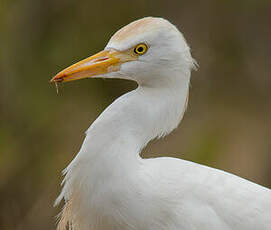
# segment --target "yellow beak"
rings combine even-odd
[[[120,69],[120,65],[125,62],[135,60],[138,58],[126,52],[122,52],[112,49],[107,49],[109,50],[104,50],[75,64],[74,64],[60,72],[49,81],[54,82],[65,82],[87,78],[104,74],[117,71]]]

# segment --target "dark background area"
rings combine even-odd
[[[61,208],[54,208],[52,204],[60,191],[61,171],[68,164],[78,151],[84,138],[84,132],[95,119],[115,98],[136,87],[134,82],[115,80],[88,79],[60,85],[58,96],[53,85],[49,84],[50,78],[65,67],[101,50],[116,30],[136,19],[146,16],[158,16],[166,18],[176,25],[183,33],[191,47],[193,57],[198,61],[200,68],[192,73],[189,107],[181,124],[177,130],[162,140],[152,142],[144,151],[143,157],[162,156],[173,156],[190,160],[228,171],[271,188],[271,75],[271,0],[209,0],[201,1],[179,0],[169,1],[117,0],[113,1],[37,0],[0,0],[0,205],[0,230],[21,229],[46,230],[55,228],[55,217]]]

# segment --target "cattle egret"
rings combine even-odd
[[[236,176],[223,171],[180,159],[165,157],[146,159],[140,158],[140,152],[149,141],[155,138],[164,136],[176,128],[183,116],[187,104],[191,69],[196,65],[191,55],[189,47],[180,31],[167,20],[160,18],[147,17],[133,22],[116,32],[110,40],[104,50],[65,69],[56,75],[51,81],[57,83],[92,77],[99,78],[114,78],[129,79],[137,82],[139,87],[114,101],[93,123],[86,132],[86,137],[78,154],[64,171],[63,189],[56,202],[57,205],[63,198],[65,203],[59,222],[58,228],[62,230],[67,228],[78,230],[253,230],[257,229],[266,230],[271,230],[271,190]]]

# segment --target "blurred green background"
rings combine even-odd
[[[187,159],[228,171],[263,185],[271,187],[271,75],[271,0],[208,0],[202,1],[180,0],[169,1],[121,0],[78,1],[72,0],[0,0],[0,165],[0,230],[16,229],[41,230],[55,229],[55,217],[61,208],[53,208],[53,203],[60,190],[61,170],[68,164],[78,151],[84,138],[84,132],[94,120],[115,98],[136,87],[135,83],[129,81],[92,79],[79,81],[60,85],[60,92],[57,96],[54,86],[49,84],[49,80],[53,75],[67,66],[102,49],[114,32],[131,21],[146,16],[159,16],[169,19],[183,32],[192,49],[193,56],[199,62],[200,68],[192,73],[189,107],[183,121],[178,129],[162,140],[152,142],[144,151],[143,157],[167,155]]]

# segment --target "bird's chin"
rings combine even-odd
[[[122,71],[122,65],[123,65],[127,64],[125,63],[120,66],[120,70],[107,73],[95,76],[91,76],[90,78],[106,79],[110,79],[127,80],[137,82],[137,80],[133,77],[135,76],[130,76],[132,75],[126,72]]]
[[[106,79],[124,79],[126,78],[121,76],[123,75],[118,71],[114,71],[116,72],[111,72],[104,74],[99,75],[90,77],[91,78]]]

